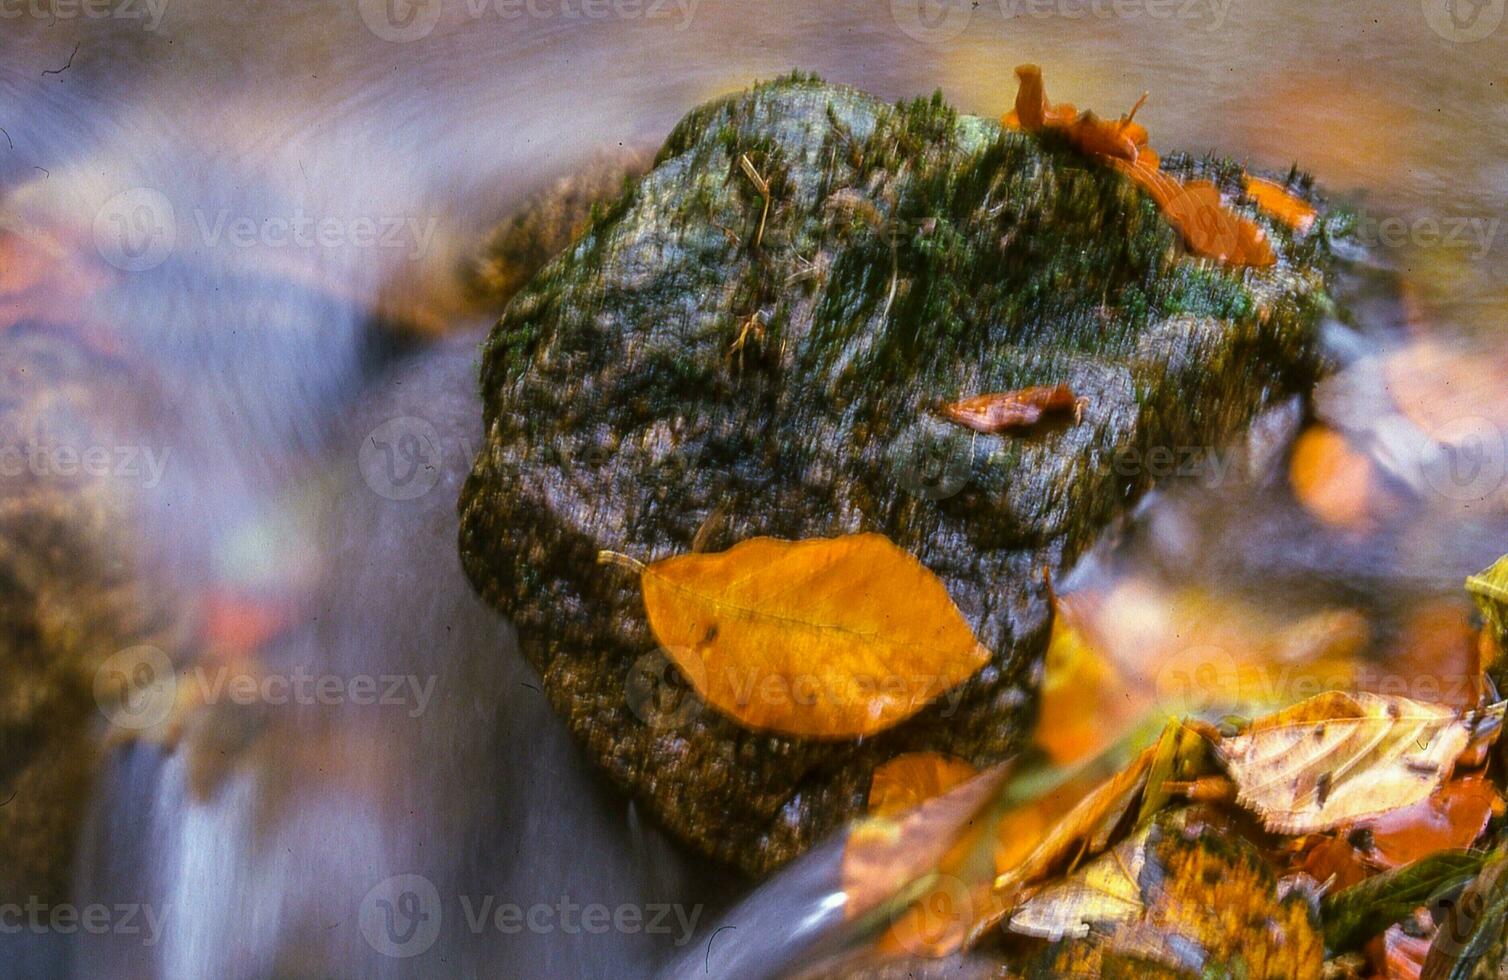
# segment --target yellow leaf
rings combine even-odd
[[[1144,910],[1139,881],[1146,857],[1147,838],[1151,830],[1150,824],[1071,875],[1045,887],[1017,909],[1010,919],[1010,928],[1015,932],[1056,940],[1068,936],[1081,937],[1087,935],[1091,925],[1133,921],[1140,918]]]
[[[1034,738],[1055,764],[1068,765],[1101,751],[1137,722],[1152,704],[1153,692],[1138,689],[1099,651],[1081,626],[1081,616],[1070,597],[1058,597],[1044,666]]]
[[[909,718],[934,699],[974,675],[990,658],[949,596],[940,579],[883,535],[871,533],[794,542],[767,538],[749,539],[720,554],[689,554],[658,561],[643,569],[642,586],[650,626],[669,656],[704,700],[748,727],[802,736],[849,738],[877,733]]]
[[[1259,815],[1268,829],[1286,834],[1314,833],[1421,801],[1434,792],[1449,775],[1478,721],[1449,708],[1390,696],[1328,692],[1256,721],[1241,735],[1223,740],[1217,748],[1218,757],[1237,785],[1239,802]],[[1503,704],[1485,710],[1500,722]]]
[[[868,802],[869,814],[876,816],[894,816],[905,812],[927,800],[940,795],[977,774],[977,770],[967,761],[932,752],[920,752],[901,755],[877,767],[872,776]]]

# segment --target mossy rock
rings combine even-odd
[[[480,594],[513,618],[550,697],[594,760],[666,824],[705,853],[759,873],[780,865],[863,809],[873,767],[899,753],[934,749],[987,765],[1014,752],[1029,729],[1033,690],[1051,619],[1048,578],[1063,571],[1154,479],[1134,453],[1218,448],[1269,403],[1310,386],[1320,370],[1315,326],[1326,304],[1320,246],[1269,228],[1280,263],[1267,271],[1229,271],[1188,257],[1154,205],[1126,180],[1064,146],[952,111],[939,97],[891,106],[858,91],[795,75],[698,108],[674,129],[651,171],[597,213],[582,237],[516,295],[482,350],[486,440],[460,501],[462,562]],[[882,531],[940,576],[994,659],[959,690],[882,735],[854,741],[813,740],[748,730],[693,699],[670,712],[660,683],[676,679],[656,652],[634,576],[594,562],[603,548],[648,561],[700,547],[718,551],[752,535],[802,538]],[[974,435],[938,418],[937,403],[979,393],[1065,382],[1087,400],[1080,423],[1063,422],[1023,438]],[[1230,164],[1173,162],[1229,185],[1239,177]],[[770,190],[769,207],[741,164],[744,155]]]

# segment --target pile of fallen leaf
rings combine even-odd
[[[1454,976],[1453,966],[1473,945],[1496,940],[1504,918],[1481,915],[1481,901],[1461,916],[1463,892],[1491,887],[1507,858],[1493,829],[1505,806],[1487,765],[1505,713],[1502,701],[1463,712],[1397,697],[1329,692],[1254,721],[1188,719],[1168,724],[1150,746],[1135,752],[1136,735],[1076,769],[1060,770],[1019,761],[976,775],[964,764],[930,755],[902,756],[874,776],[870,818],[853,829],[844,856],[844,877],[851,918],[867,921],[868,957],[941,957],[990,941],[1054,972],[1099,974],[1113,962],[1169,976]]]
[[[1508,910],[1508,888],[1496,889],[1508,857],[1497,743],[1506,703],[1486,700],[1466,708],[1379,694],[1330,691],[1258,718],[1156,715],[1088,761],[1063,766],[1039,751],[979,773],[968,761],[925,752],[899,756],[873,773],[867,818],[851,828],[842,864],[847,913],[862,941],[844,954],[864,961],[950,956],[978,947],[992,948],[1049,975],[1271,976],[1464,976],[1485,945],[1498,940]],[[753,538],[719,554],[685,554],[646,565],[608,552],[603,558],[638,571],[651,630],[701,699],[749,728],[823,738],[863,738],[899,723],[973,675],[989,658],[936,576],[881,534],[802,541]]]
[[[1161,158],[1148,144],[1148,131],[1133,119],[1146,96],[1116,121],[1106,121],[1088,109],[1080,113],[1072,104],[1048,102],[1040,68],[1029,64],[1016,68],[1019,85],[1014,109],[1002,119],[1006,125],[1033,133],[1059,133],[1079,151],[1123,173],[1149,194],[1193,254],[1234,266],[1266,267],[1275,263],[1275,256],[1261,228],[1227,206],[1217,185],[1205,180],[1181,180],[1161,170]],[[1317,214],[1311,206],[1276,183],[1248,175],[1243,178],[1244,190],[1258,208],[1302,234],[1310,228]]]
[[[1190,718],[1136,731],[1088,762],[1069,768],[1026,757],[979,774],[964,762],[926,753],[899,757],[874,774],[869,818],[851,830],[842,865],[849,915],[863,941],[844,956],[859,963],[948,957],[983,948],[1037,976],[1464,977],[1497,964],[1508,910],[1508,832],[1503,823],[1501,761],[1493,751],[1504,717],[1503,701],[1459,709],[1391,696],[1331,691],[1254,720]]]

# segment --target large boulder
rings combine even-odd
[[[1311,384],[1319,369],[1314,327],[1326,302],[1316,246],[1269,227],[1280,262],[1266,271],[1231,271],[1188,257],[1156,207],[1126,180],[1063,145],[955,112],[938,98],[891,106],[855,90],[796,75],[698,108],[674,129],[651,171],[595,215],[586,233],[515,296],[481,352],[486,437],[460,501],[462,561],[477,590],[516,622],[523,650],[542,673],[547,694],[595,761],[661,820],[705,853],[759,873],[784,863],[863,808],[873,767],[899,753],[934,749],[986,765],[1021,746],[1051,619],[1049,576],[1060,572],[1159,475],[1219,446],[1269,403]],[[862,740],[819,740],[748,730],[691,696],[674,705],[663,686],[677,681],[648,628],[636,579],[595,562],[601,548],[651,560],[694,549],[720,550],[753,535],[801,538],[882,531],[938,575],[994,658],[969,682],[893,729]],[[1065,421],[1023,438],[973,434],[938,417],[937,404],[974,394],[1064,382],[1086,399],[1080,423]],[[1238,187],[1239,171],[1227,164],[1173,160],[1168,165]]]

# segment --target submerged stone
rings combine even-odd
[[[595,215],[586,232],[515,297],[482,350],[486,440],[460,500],[462,563],[481,594],[513,619],[549,696],[598,765],[700,851],[757,873],[776,867],[863,810],[873,767],[902,752],[938,750],[985,766],[1022,746],[1050,621],[1050,583],[1174,460],[1210,453],[1267,405],[1312,383],[1319,369],[1314,327],[1326,303],[1317,247],[1266,223],[1280,261],[1268,271],[1230,271],[1188,258],[1154,204],[1123,178],[1063,145],[954,112],[938,98],[891,106],[857,91],[796,75],[696,109],[674,129],[651,171]],[[649,632],[636,578],[594,561],[603,548],[647,561],[695,549],[719,551],[753,535],[802,538],[881,531],[936,573],[994,658],[968,682],[893,729],[863,740],[815,740],[747,730],[685,692]],[[975,434],[941,418],[938,405],[976,394],[1061,383],[1087,400],[1082,412],[1021,436]],[[1227,164],[1170,163],[1238,188],[1239,171]]]

